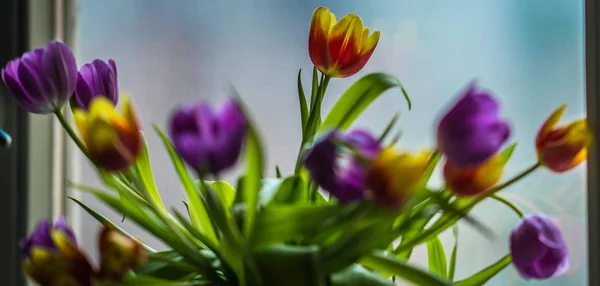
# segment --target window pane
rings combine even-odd
[[[119,70],[120,89],[131,93],[141,114],[148,138],[157,182],[166,204],[182,208],[183,191],[158,138],[151,129],[152,122],[164,127],[173,106],[192,100],[217,100],[226,96],[231,82],[249,103],[269,150],[269,171],[277,164],[284,172],[291,172],[300,137],[295,77],[299,68],[304,70],[304,82],[308,83],[312,67],[307,51],[308,28],[312,11],[319,5],[328,6],[340,19],[345,13],[357,12],[366,25],[383,33],[380,42],[370,61],[359,75],[375,71],[386,71],[400,77],[412,98],[414,107],[409,113],[399,91],[390,92],[369,108],[356,125],[380,132],[396,111],[400,110],[403,134],[399,147],[415,149],[434,146],[433,131],[436,116],[473,79],[490,89],[502,100],[504,114],[513,122],[513,140],[520,142],[507,169],[506,178],[535,163],[534,137],[542,121],[561,103],[569,103],[565,121],[584,116],[583,0],[429,1],[392,0],[386,1],[321,1],[231,0],[179,1],[119,0],[105,1],[80,0],[77,46],[79,64],[98,58],[116,60]],[[525,210],[549,213],[559,220],[570,249],[571,269],[565,277],[546,281],[542,285],[584,285],[587,276],[585,214],[585,165],[559,176],[543,169],[504,192],[504,196],[516,202]],[[463,278],[495,261],[508,252],[508,233],[518,220],[510,211],[494,202],[487,202],[475,210],[476,217],[494,228],[496,238],[489,241],[466,225],[461,225],[457,277]],[[511,265],[487,285],[525,285]],[[353,80],[332,80],[324,108],[329,109],[336,98]],[[97,225],[86,215],[82,240],[85,247],[92,248]],[[123,225],[152,245],[161,248],[159,243],[126,221]],[[99,183],[95,172],[85,163],[80,181]],[[426,251],[418,248],[414,260],[426,266]],[[452,235],[448,232],[442,236],[447,249],[451,251]],[[85,201],[107,213],[107,209],[86,196]],[[439,175],[434,183],[441,185]],[[119,220],[119,215],[113,214],[111,218]]]

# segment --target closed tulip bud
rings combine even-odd
[[[55,112],[61,108],[69,100],[73,93],[77,76],[77,67],[74,55],[66,45],[59,41],[55,40],[50,42],[43,48],[38,48],[23,54],[21,58],[15,59],[9,62],[1,72],[1,76],[6,86],[17,102],[22,108],[29,112],[42,114]]]
[[[422,177],[427,167],[431,154],[430,152],[422,152],[418,154],[402,153],[398,153],[389,147],[384,149],[370,162],[366,178],[366,185],[371,192],[376,202],[389,207],[397,208],[401,207],[410,200],[416,191],[421,187]]]
[[[366,162],[361,162],[361,159],[371,159],[377,155],[381,148],[377,139],[373,135],[366,131],[357,129],[344,134],[337,131],[331,131],[317,141],[308,151],[304,161],[305,166],[314,181],[323,189],[327,191],[342,203],[347,203],[364,199],[366,191],[365,181],[366,173]],[[337,144],[342,143],[355,150],[346,150]],[[348,157],[347,164],[343,164],[342,157]]]
[[[472,196],[477,195],[487,190],[498,182],[502,176],[504,167],[508,161],[514,149],[515,145],[513,145],[504,151],[494,156],[482,164],[477,166],[467,167],[460,166],[448,161],[445,162],[443,173],[447,187],[455,194],[461,196]]]
[[[233,166],[236,162],[241,152],[246,132],[247,121],[236,101],[230,99],[224,103],[221,109],[217,112],[209,105],[204,103],[182,106],[173,113],[170,124],[170,137],[176,149],[183,160],[201,174],[216,174]]]
[[[469,166],[476,166],[481,164],[490,158],[505,144],[509,137],[510,133],[510,126],[500,115],[500,106],[492,94],[487,91],[477,88],[473,82],[464,93],[457,101],[442,117],[439,121],[437,128],[437,141],[439,150],[446,156],[447,160],[453,163],[464,167]]]
[[[343,17],[338,23],[334,14],[328,9],[324,7],[319,7],[314,11],[311,22],[309,37],[309,52],[311,60],[316,67],[327,76],[340,78],[347,77],[354,75],[364,67],[371,56],[379,40],[380,35],[379,31],[375,31],[369,36],[369,29],[363,26],[361,18],[354,14],[349,14]]]
[[[147,257],[146,252],[141,243],[131,238],[112,228],[104,226],[101,231],[98,239],[100,255],[100,270],[98,274],[99,279],[107,281],[118,281],[130,270],[135,269],[145,263]]]
[[[86,286],[91,285],[94,272],[88,260],[82,252],[77,248],[74,234],[64,218],[60,217],[54,225],[46,220],[41,221],[34,232],[22,243],[21,248],[27,259],[24,265],[24,270],[28,277],[41,285],[48,286],[61,286],[65,285]]]
[[[93,99],[98,96],[103,96],[110,100],[116,107],[119,97],[117,71],[116,63],[111,59],[107,62],[97,59],[90,63],[86,64],[79,70],[76,83],[74,100],[79,107],[85,110],[88,110],[90,104]]]
[[[530,214],[525,216],[522,220],[512,231],[510,237],[510,251],[513,264],[523,278],[540,280],[558,276],[566,272],[569,267],[569,257],[567,247],[559,228],[553,220],[549,216],[542,214]]]
[[[123,98],[122,106],[122,110],[118,111],[109,99],[105,97],[96,97],[91,101],[88,112],[78,108],[74,110],[75,122],[89,154],[92,160],[99,166],[109,171],[118,171],[123,170],[130,166],[135,160],[141,149],[142,144],[140,131],[140,127],[137,116],[132,106],[130,101],[127,97]]]
[[[550,115],[550,116],[544,123],[537,134],[536,143],[536,147],[540,163],[549,169],[555,172],[565,172],[575,167],[587,159],[587,149],[592,141],[592,134],[587,125],[586,119],[578,120],[566,125],[557,126],[559,121],[567,107],[566,105],[562,105]]]

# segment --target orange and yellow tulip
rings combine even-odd
[[[427,167],[431,154],[430,152],[422,152],[418,154],[402,153],[398,153],[390,147],[384,149],[371,161],[367,170],[366,184],[369,190],[373,195],[375,201],[383,205],[391,207],[401,207],[408,201],[419,188],[422,182],[421,178]]]
[[[109,281],[119,281],[128,270],[137,268],[146,262],[147,256],[145,249],[141,243],[125,235],[111,227],[105,226],[101,231],[98,238],[98,242],[100,253],[100,269],[98,275],[101,279]]]
[[[551,114],[541,127],[536,138],[536,146],[539,162],[550,170],[558,173],[567,171],[575,167],[586,160],[588,147],[591,143],[593,135],[587,125],[587,119],[581,119],[566,125],[557,126],[568,105],[562,105]]]
[[[443,170],[443,174],[446,185],[454,194],[465,197],[477,195],[487,190],[496,184],[501,179],[504,168],[514,149],[515,145],[513,145],[500,153],[495,155],[480,165],[466,167],[455,164],[447,160],[445,163]]]
[[[321,72],[327,76],[340,78],[352,76],[364,67],[372,54],[379,40],[380,35],[379,31],[374,31],[369,37],[369,29],[363,26],[361,18],[354,14],[349,14],[343,17],[338,23],[334,14],[328,9],[324,7],[319,7],[314,12],[312,17],[309,38],[309,51],[310,57],[313,63]]]
[[[119,171],[125,169],[133,163],[141,149],[142,142],[139,123],[130,101],[127,97],[123,98],[121,111],[117,111],[112,102],[105,97],[95,97],[89,105],[89,112],[79,109],[74,110],[75,123],[91,158],[98,166],[110,171]]]

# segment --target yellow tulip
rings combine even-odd
[[[86,146],[89,154],[92,160],[101,167],[111,171],[117,171],[125,169],[133,163],[138,154],[141,149],[141,141],[140,126],[136,115],[133,109],[129,98],[124,97],[122,101],[122,110],[118,112],[112,102],[104,97],[100,96],[93,99],[89,106],[89,111],[87,112],[81,109],[74,109],[75,123]]]

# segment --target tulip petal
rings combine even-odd
[[[546,140],[545,138],[548,134],[558,123],[564,114],[565,110],[566,110],[567,106],[566,104],[563,104],[554,111],[552,113],[541,126],[537,136],[536,139],[536,144],[542,144],[542,142]]]
[[[359,56],[356,62],[344,67],[340,67],[339,76],[342,77],[346,77],[354,75],[364,67],[370,58],[376,47],[378,43],[380,36],[380,31],[374,31],[374,33],[363,41],[363,45]],[[367,33],[368,33],[368,29],[365,28]]]
[[[44,73],[48,78],[50,82],[54,83],[55,90],[57,99],[61,102],[65,102],[71,96],[74,91],[76,81],[78,73],[76,61],[74,56],[67,46],[63,43],[59,41],[51,41],[46,46],[42,61],[42,68]]]
[[[312,62],[318,69],[323,71],[331,66],[332,62],[328,48],[328,41],[331,28],[335,25],[336,21],[335,15],[326,8],[324,7],[318,7],[313,13],[309,35],[309,54]]]
[[[361,18],[354,14],[348,14],[332,27],[329,37],[329,53],[333,62],[332,70],[338,70],[344,67],[346,67],[354,63],[358,60],[362,46],[362,39],[363,27]]]

